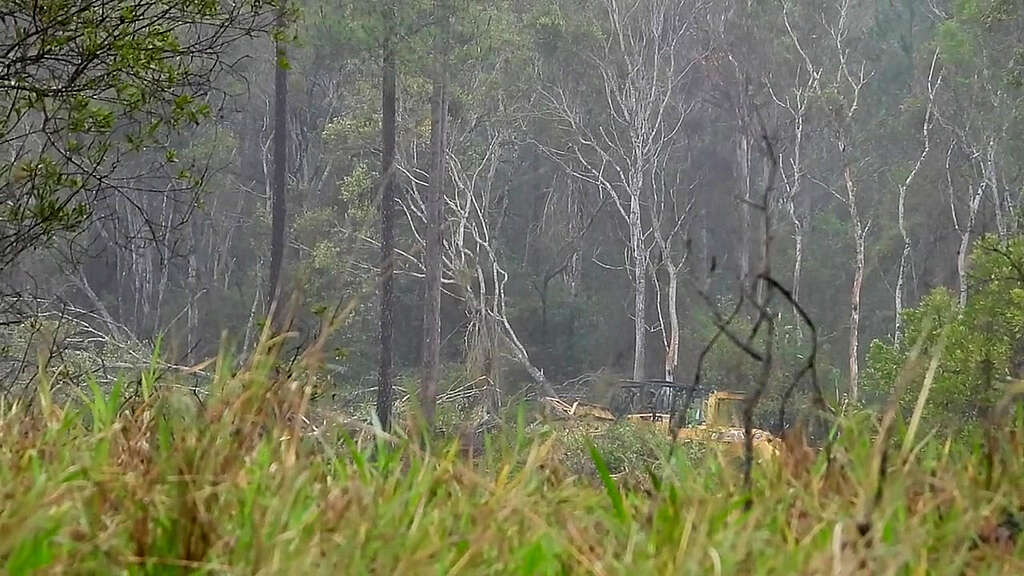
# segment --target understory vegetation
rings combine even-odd
[[[0,556],[5,574],[532,574],[1014,574],[1024,571],[1024,442],[1024,421],[1010,413],[997,441],[906,437],[905,432],[881,436],[893,451],[880,450],[876,426],[866,414],[853,414],[838,421],[839,434],[827,450],[813,450],[793,436],[778,461],[756,463],[752,484],[746,487],[734,460],[713,450],[673,449],[659,437],[621,423],[603,432],[585,433],[537,417],[522,408],[478,438],[454,436],[425,445],[418,434],[396,435],[320,413],[310,400],[310,366],[280,375],[267,354],[233,374],[222,357],[207,396],[194,396],[154,369],[104,391],[97,385],[77,402],[59,406],[50,399],[51,382],[43,380],[33,405],[4,405],[0,425]]]

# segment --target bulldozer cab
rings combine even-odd
[[[744,404],[748,398],[747,394],[739,392],[716,391],[709,394],[705,402],[705,413],[703,421],[699,419],[696,421],[710,427],[743,427],[743,414]]]

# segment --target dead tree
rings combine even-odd
[[[894,340],[898,345],[902,338],[902,324],[904,308],[905,288],[905,278],[911,255],[912,241],[907,227],[905,211],[908,190],[930,150],[930,129],[933,122],[933,108],[936,90],[941,82],[941,72],[936,79],[936,66],[939,53],[937,49],[931,63],[927,84],[928,100],[926,111],[921,133],[922,137],[922,146],[920,154],[903,182],[899,184],[898,193],[898,224],[903,242],[903,247],[898,266],[897,279],[894,296],[895,312]]]
[[[803,155],[811,102],[820,89],[822,67],[811,60],[790,20],[790,6],[785,2],[782,7],[783,21],[789,38],[797,53],[799,62],[792,86],[784,90],[767,81],[767,89],[775,104],[791,118],[793,137],[788,159],[788,174],[786,167],[780,165],[780,173],[785,189],[784,202],[793,228],[794,258],[791,279],[792,299],[799,301],[804,250],[804,236],[808,227],[809,212],[799,206],[805,203],[803,186],[806,175]]]
[[[470,128],[483,150],[473,150],[459,146],[473,146],[471,137],[452,133],[447,152],[447,185],[444,198],[444,218],[447,223],[442,233],[442,283],[447,293],[463,302],[467,316],[466,349],[483,354],[485,366],[493,369],[497,354],[504,354],[523,367],[545,396],[556,396],[542,370],[535,365],[508,317],[506,287],[509,277],[503,263],[497,237],[503,200],[507,195],[501,183],[502,170],[516,150],[505,125],[498,121],[472,120]],[[401,162],[398,166],[407,183],[407,196],[402,205],[417,244],[424,245],[427,226],[427,191],[431,185],[427,172]],[[491,381],[490,407],[495,410],[499,404],[493,370],[484,370]],[[425,265],[410,254],[415,266],[423,270]]]
[[[659,256],[657,265],[651,265],[651,277],[655,285],[656,304],[659,321],[658,325],[664,348],[664,379],[671,382],[675,380],[681,336],[679,305],[679,290],[681,277],[689,258],[689,246],[685,240],[690,216],[694,203],[694,190],[699,186],[699,181],[688,187],[682,186],[680,173],[677,169],[675,178],[668,178],[670,168],[664,160],[656,172],[652,188],[652,196],[647,205],[650,213],[652,233]],[[666,277],[665,295],[663,300],[661,283],[657,275],[663,270]],[[668,325],[666,329],[666,314]]]
[[[571,94],[569,88],[557,82],[540,90],[544,117],[554,122],[564,131],[565,141],[558,144],[540,143],[540,149],[572,175],[594,185],[610,199],[629,230],[625,268],[633,283],[634,352],[633,379],[643,379],[646,353],[647,280],[651,225],[643,215],[643,205],[652,185],[654,169],[668,152],[681,129],[689,105],[683,97],[683,84],[701,56],[687,51],[687,40],[696,17],[703,8],[701,3],[675,0],[642,0],[627,6],[616,0],[601,0],[602,24],[607,30],[606,40],[599,49],[585,56],[598,75],[603,95],[601,103],[603,116],[595,123],[581,114],[580,104],[591,99],[591,94]]]
[[[860,110],[861,91],[871,76],[864,61],[858,67],[850,61],[850,0],[840,0],[834,4],[835,14],[831,17],[823,8],[818,15],[824,29],[826,42],[811,57],[807,39],[801,39],[789,23],[788,12],[784,11],[785,20],[791,41],[805,60],[805,71],[813,71],[812,76],[820,76],[820,81],[812,84],[816,97],[822,100],[828,111],[828,125],[832,141],[836,151],[842,185],[840,191],[820,179],[812,179],[827,190],[846,207],[852,241],[854,245],[853,278],[851,285],[848,341],[849,381],[849,395],[855,403],[859,397],[859,346],[861,313],[860,304],[865,271],[866,237],[870,229],[870,221],[865,222],[861,211],[857,170],[859,159],[855,145],[854,122]],[[821,58],[822,62],[815,64],[815,57]]]
[[[865,267],[866,248],[864,243],[871,224],[863,221],[858,195],[859,189],[855,170],[856,157],[853,138],[853,123],[859,111],[861,91],[870,77],[866,70],[866,62],[862,62],[858,69],[849,60],[849,0],[842,0],[838,3],[835,23],[830,23],[824,14],[822,19],[833,42],[836,59],[834,80],[829,88],[838,96],[833,113],[833,140],[839,155],[844,192],[835,196],[847,207],[851,234],[854,244],[853,280],[850,292],[850,319],[848,339],[849,371],[849,392],[852,401],[857,402],[859,398],[859,345],[861,312],[860,306]]]
[[[956,255],[956,264],[958,283],[958,301],[961,311],[965,308],[968,298],[967,259],[973,232],[976,226],[980,207],[986,188],[984,184],[969,179],[967,185],[968,192],[966,214],[962,216],[958,215],[958,195],[954,183],[952,167],[952,158],[956,145],[956,140],[951,140],[946,156],[945,167],[949,204],[953,225],[960,239]],[[971,161],[971,165],[976,167],[975,156],[970,154],[968,149],[968,155]]]

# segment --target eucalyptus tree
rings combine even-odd
[[[624,268],[632,281],[634,334],[633,378],[644,378],[647,326],[647,287],[652,224],[642,213],[655,179],[682,128],[690,104],[683,99],[683,85],[702,55],[691,40],[699,14],[704,7],[701,3],[666,0],[643,0],[629,4],[613,0],[598,0],[585,9],[576,6],[574,18],[585,12],[594,20],[589,23],[598,31],[587,45],[574,47],[580,51],[575,65],[594,73],[598,98],[590,91],[566,84],[557,70],[540,91],[543,117],[556,123],[561,133],[559,141],[540,142],[543,151],[572,175],[597,187],[601,194],[608,198],[628,228],[627,254]],[[584,114],[584,107],[598,106],[597,114]]]
[[[927,97],[926,111],[921,130],[921,150],[902,183],[898,184],[897,222],[903,244],[897,269],[897,277],[894,293],[894,305],[895,317],[894,340],[898,345],[902,338],[902,323],[904,312],[904,306],[906,278],[911,256],[912,242],[906,218],[906,205],[908,192],[931,149],[931,131],[934,120],[933,111],[936,93],[941,83],[942,76],[937,67],[939,52],[936,50],[931,61],[926,85]]]
[[[1024,96],[1024,68],[1019,50],[1014,50],[1024,35],[1024,16],[1004,2],[981,2],[932,6],[933,14],[942,20],[936,30],[936,41],[946,81],[946,87],[935,101],[934,112],[937,122],[949,135],[951,142],[946,164],[949,209],[960,242],[956,257],[960,307],[965,307],[968,296],[968,253],[973,235],[990,214],[998,236],[1004,243],[1015,230],[1018,199],[1011,193],[1020,184],[1020,176],[1011,167],[1015,162],[1014,153],[1021,153],[1018,142],[1022,126],[1020,119]]]

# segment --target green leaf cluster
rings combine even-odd
[[[904,317],[905,333],[900,343],[892,344],[877,340],[870,347],[864,385],[867,392],[876,402],[882,402],[893,392],[901,373],[910,377],[910,384],[900,400],[901,409],[908,417],[917,399],[924,379],[924,368],[935,354],[940,354],[938,367],[924,413],[925,422],[931,426],[951,430],[976,425],[1002,396],[1007,382],[1021,377],[1020,368],[1024,355],[1024,238],[1016,238],[1004,244],[994,237],[987,236],[977,240],[971,261],[969,289],[970,293],[966,306],[961,309],[956,295],[944,288],[935,289],[915,308],[906,311]],[[947,329],[946,344],[941,352],[937,349],[939,335]],[[911,358],[911,349],[920,342],[922,351],[915,360]]]

